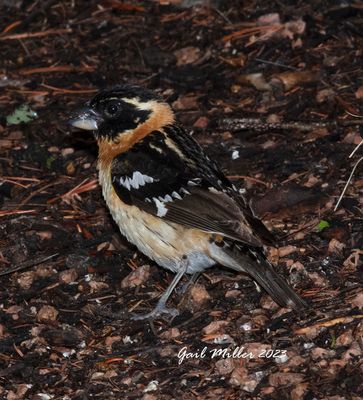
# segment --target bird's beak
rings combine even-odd
[[[100,118],[97,113],[93,110],[89,108],[84,108],[76,113],[69,121],[69,124],[74,127],[85,130],[91,130],[93,131],[98,129],[98,122]]]

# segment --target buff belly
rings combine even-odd
[[[139,210],[137,207],[127,205],[120,200],[109,181],[105,181],[100,174],[100,180],[103,191],[103,195],[113,218],[117,224],[122,234],[143,253],[161,266],[176,273],[180,268],[183,257],[187,257],[188,263],[187,273],[191,274],[202,271],[212,266],[216,263],[212,258],[208,256],[210,246],[207,233],[197,230],[184,227],[170,222],[166,222],[160,218]]]

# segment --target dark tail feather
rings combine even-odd
[[[223,262],[220,256],[218,261],[224,265],[238,271],[242,271],[250,275],[272,298],[278,304],[283,307],[290,307],[297,311],[301,311],[307,307],[307,303],[287,284],[283,278],[279,276],[273,267],[264,256],[260,249],[253,250],[239,245],[235,245],[234,248],[227,248],[221,249],[228,257],[231,262],[227,262],[226,258]]]
[[[303,310],[307,307],[307,303],[297,294],[275,270],[273,266],[261,255],[257,253],[256,260],[256,265],[248,265],[247,268],[243,265],[251,276],[259,285],[263,287],[273,300],[281,306],[287,306],[292,308],[297,311]],[[254,255],[255,251],[251,254]]]

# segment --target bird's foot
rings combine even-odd
[[[190,279],[186,283],[182,284],[179,285],[179,290],[177,289],[182,295],[186,294],[196,282],[198,279],[200,275],[200,272],[196,272],[198,273],[194,273]]]
[[[185,258],[181,264],[181,267],[175,276],[167,289],[163,295],[162,295],[153,311],[145,315],[133,315],[132,318],[134,320],[141,320],[148,319],[152,321],[161,315],[166,314],[171,315],[171,320],[179,314],[179,310],[172,308],[167,308],[166,304],[171,294],[187,270],[188,266],[188,260]]]
[[[179,311],[177,309],[173,308],[167,308],[163,301],[162,303],[158,303],[156,307],[149,313],[143,315],[133,314],[131,317],[132,320],[144,320],[146,319],[153,320],[160,316],[164,314],[171,315],[172,319],[178,315],[179,315]]]

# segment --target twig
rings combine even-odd
[[[254,60],[262,63],[277,66],[282,67],[290,70],[297,71],[298,71],[298,68],[293,67],[288,65],[277,62],[270,61],[262,59],[256,57]]]
[[[22,184],[15,180],[7,179],[5,179],[1,181],[1,185],[3,183],[10,183],[16,186],[22,187],[22,188],[26,189],[30,186],[28,185],[26,185]]]
[[[41,91],[23,90],[13,90],[9,89],[10,92],[17,92],[25,95],[38,96],[45,96],[49,95],[49,92],[45,91]]]
[[[31,58],[31,54],[29,50],[28,49],[28,48],[23,41],[19,39],[20,40],[18,40],[20,44],[24,50],[25,54],[30,58]]]
[[[61,183],[61,182],[52,182],[40,188],[33,192],[28,196],[18,205],[17,210],[18,210],[26,204],[28,203],[31,198],[40,193],[44,190],[48,188]]]
[[[5,28],[2,32],[1,34],[5,34],[9,32],[14,29],[21,24],[22,24],[22,21],[16,21],[12,23],[6,27]]]
[[[90,93],[94,93],[98,91],[97,89],[79,89],[79,90],[60,88],[56,87],[45,84],[41,84],[41,86],[45,87],[45,88],[53,90],[57,95],[57,93],[72,94],[77,94]]]
[[[36,210],[3,210],[5,211],[0,211],[0,217],[14,215],[30,213],[36,212]]]
[[[89,66],[78,67],[70,65],[65,65],[63,66],[57,66],[43,67],[27,69],[20,70],[19,73],[21,75],[29,75],[41,73],[45,73],[64,72],[89,72],[94,71],[94,68]]]
[[[356,319],[362,319],[363,315],[359,314],[358,315],[354,315],[345,317],[339,317],[329,320],[321,321],[311,326],[296,329],[293,334],[299,334],[299,335],[308,333],[313,329],[317,329],[325,327],[327,328],[332,327],[338,324],[347,324],[352,322]]]
[[[347,110],[344,110],[347,114],[353,117],[358,118],[363,118],[363,116],[361,115],[356,114],[352,113]]]
[[[33,20],[37,18],[40,14],[47,15],[47,10],[59,0],[50,0],[46,1],[42,0],[39,5],[37,1],[33,1],[31,5],[26,9],[27,17],[20,21],[16,21],[7,26],[3,31],[2,34],[8,33],[12,30],[21,26],[23,30],[29,26]]]
[[[48,256],[44,258],[39,258],[32,260],[25,261],[25,262],[19,265],[5,270],[0,272],[0,276],[4,276],[18,271],[33,267],[49,260],[59,255],[59,253],[55,253],[55,254]]]
[[[362,156],[356,163],[354,166],[352,171],[340,196],[334,209],[334,211],[336,211],[343,197],[352,178],[357,167],[362,160],[363,158]],[[363,143],[363,138],[361,141],[352,152],[349,156],[348,158],[350,158],[353,156]]]
[[[29,33],[14,34],[0,37],[1,42],[2,41],[7,40],[15,40],[32,38],[41,37],[52,35],[59,34],[71,33],[73,30],[69,28],[67,29],[52,29],[39,32]]]
[[[241,175],[230,175],[229,174],[228,179],[234,180],[241,179],[248,180],[252,182],[261,184],[267,187],[271,186],[267,183],[263,181],[256,178],[254,178],[249,176]]]
[[[275,24],[271,25],[266,25],[250,27],[227,35],[222,38],[222,42],[226,42],[241,38],[245,36],[249,36],[254,34],[263,33],[263,31],[272,31],[276,32],[283,29],[285,27],[281,24]]]
[[[305,171],[301,173],[295,175],[293,174],[288,178],[281,182],[281,185],[283,185],[296,179],[309,173],[311,171],[309,170],[307,171]]]
[[[213,9],[218,15],[222,17],[222,19],[228,23],[228,24],[233,25],[232,21],[225,15],[216,7],[212,7],[212,11]]]
[[[298,229],[294,231],[290,231],[290,232],[279,237],[278,240],[279,242],[287,239],[287,238],[292,236],[305,230],[307,230],[311,228],[316,227],[319,220],[319,219],[316,219],[316,218],[311,221],[307,223]]]
[[[363,159],[363,157],[361,157],[356,163],[354,166],[352,171],[341,194],[335,207],[334,206],[334,211],[336,211],[339,206],[340,203],[342,199],[343,198],[349,184],[353,176],[356,169],[359,164]]]
[[[2,176],[1,179],[10,179],[16,181],[14,180],[27,181],[36,182],[40,182],[40,180],[36,178],[23,177],[9,176]]]
[[[273,130],[286,130],[297,129],[303,131],[309,131],[320,128],[333,128],[350,126],[363,125],[363,119],[357,120],[340,120],[320,122],[307,122],[297,121],[277,123],[270,123],[261,119],[253,118],[227,118],[221,120],[219,127],[222,129],[227,129],[233,131],[248,130],[250,129],[262,132]]]
[[[75,198],[79,200],[80,200],[79,194],[96,189],[98,186],[98,180],[93,180],[88,182],[88,178],[86,178],[86,179],[76,186],[69,191],[64,194],[48,200],[47,203],[50,204],[54,203],[59,199],[61,199],[67,203],[69,203]]]
[[[357,146],[352,152],[349,156],[350,159],[357,151],[363,143],[363,138],[361,141]]]

